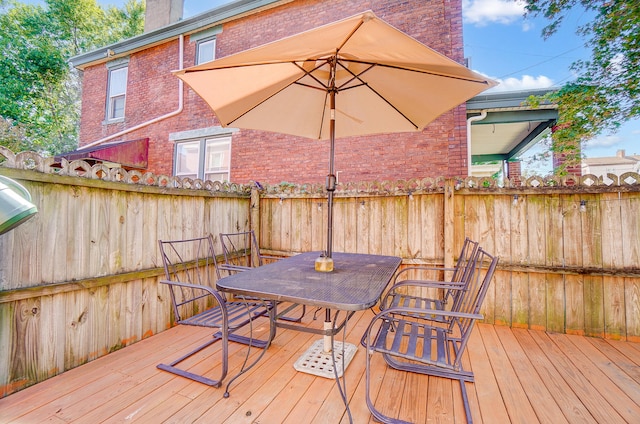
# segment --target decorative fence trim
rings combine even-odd
[[[249,196],[252,189],[257,188],[263,197],[323,197],[327,194],[323,183],[296,183],[282,182],[278,184],[261,184],[257,182],[242,184],[161,175],[133,170],[127,171],[121,168],[110,168],[102,164],[91,165],[82,160],[68,161],[64,158],[58,163],[51,157],[43,157],[34,152],[23,152],[15,154],[5,147],[0,146],[0,167],[21,169],[62,176],[79,177],[96,180],[173,189],[204,190],[216,193],[231,193]],[[446,179],[453,179],[455,190],[489,190],[493,192],[498,190],[541,193],[547,191],[569,190],[573,192],[587,189],[591,191],[619,191],[634,190],[640,183],[640,173],[628,172],[619,176],[609,173],[604,177],[591,174],[580,176],[533,176],[524,180],[519,185],[510,180],[500,181],[490,177],[459,177],[447,178],[442,176],[408,180],[347,182],[338,184],[336,195],[345,197],[385,195],[405,195],[440,192],[444,192]]]
[[[75,160],[70,162],[63,158],[59,163],[52,157],[45,158],[34,152],[23,152],[15,154],[5,147],[0,146],[0,165],[4,167],[32,171],[60,176],[77,177],[108,182],[124,183],[134,185],[175,189],[204,190],[215,193],[229,193],[250,196],[251,186],[234,183],[177,177],[173,176],[158,175],[148,172],[143,173],[136,170],[125,170],[121,168],[110,168],[102,164],[91,165],[83,160]]]

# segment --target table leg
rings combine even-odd
[[[324,328],[325,332],[324,339],[324,353],[329,354],[333,351],[332,341],[332,337],[333,336],[329,335],[331,330],[333,330],[333,326],[331,316],[331,311],[327,308],[325,311],[325,315]]]
[[[324,325],[325,334],[323,338],[324,342],[323,348],[323,353],[327,354],[331,354],[332,350],[333,350],[332,341],[332,336],[330,335],[329,334],[333,328],[333,325],[331,321],[326,322],[325,320]]]

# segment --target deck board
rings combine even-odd
[[[595,421],[601,423],[624,423],[625,421],[617,412],[609,407],[605,398],[606,392],[598,390],[601,386],[593,386],[582,372],[583,370],[575,366],[570,357],[565,356],[560,348],[555,344],[551,334],[536,332],[530,332],[535,341],[552,363],[556,373],[566,381],[568,389],[575,393],[586,408]],[[575,351],[571,353],[576,356],[581,352]]]
[[[527,353],[519,343],[512,331],[506,327],[493,327],[497,336],[504,347],[504,354],[508,358],[527,397],[527,401],[531,406],[535,412],[536,417],[533,421],[537,420],[555,424],[568,423],[568,421],[557,404],[544,382],[529,359]],[[486,326],[480,326],[480,332],[484,333],[486,329],[493,328]]]
[[[508,344],[509,338],[499,339],[494,327],[478,327],[484,344],[501,394],[511,422],[518,423],[527,423],[534,422],[537,418],[531,403],[524,390],[522,382],[518,377],[506,352],[516,348]]]
[[[335,381],[295,371],[292,364],[318,336],[280,329],[272,345],[256,367],[244,374],[232,385],[230,399],[223,398],[224,388],[211,388],[157,369],[156,363],[170,361],[211,337],[209,329],[178,326],[16,393],[0,400],[0,422],[26,424],[43,422],[112,423],[132,422],[147,423],[300,423],[350,423]],[[466,383],[474,423],[540,422],[599,423],[633,422],[640,414],[640,345],[633,343],[480,324],[474,331],[463,363],[475,373],[475,383]],[[377,354],[373,361],[373,396],[378,407],[391,415],[419,423],[437,422],[464,423],[465,419],[459,384],[455,381],[429,376],[410,374],[388,368]],[[365,403],[365,351],[360,346],[346,374],[346,390],[354,423],[373,422]],[[215,374],[219,368],[220,344],[215,344],[189,361],[194,370]],[[366,311],[355,315],[347,327],[346,341],[357,344],[372,315]],[[246,354],[246,346],[232,343],[230,347],[230,377],[237,372]],[[308,313],[304,321],[305,325],[321,328],[323,321]],[[255,330],[263,335],[268,327],[261,321]],[[259,353],[253,350],[250,359]]]

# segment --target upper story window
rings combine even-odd
[[[106,112],[106,119],[109,121],[124,118],[126,94],[128,71],[128,60],[124,61],[113,61],[117,63],[111,63],[107,64],[108,70],[107,99]]]
[[[216,35],[222,32],[222,24],[217,26],[213,27],[190,35],[190,41],[196,44],[195,59],[195,65],[200,64],[215,60],[216,44]]]
[[[216,181],[229,181],[231,136],[221,136],[219,137],[207,138],[182,142],[176,144],[174,167],[176,176],[189,178]]]
[[[196,60],[196,64],[199,64],[211,61],[215,59],[215,53],[216,41],[215,37],[213,38],[205,39],[197,42],[196,51],[197,49]]]

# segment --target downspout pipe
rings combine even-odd
[[[182,80],[178,78],[178,105],[177,109],[171,112],[134,126],[108,136],[96,141],[83,146],[79,147],[80,150],[96,146],[113,139],[166,119],[178,115],[183,111],[184,101],[184,84]],[[184,65],[184,34],[179,34],[179,70],[182,70]]]
[[[468,176],[471,176],[472,155],[471,150],[471,143],[472,139],[471,132],[472,122],[481,121],[487,117],[487,110],[482,109],[480,115],[472,116],[467,119],[467,156],[468,172]]]

